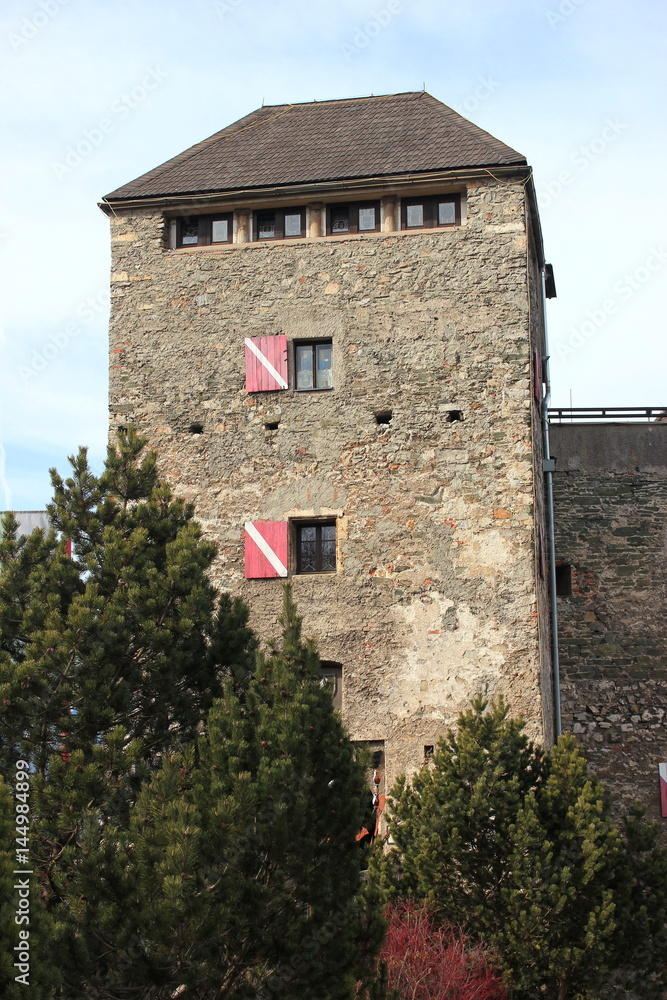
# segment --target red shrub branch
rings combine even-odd
[[[380,958],[386,965],[389,990],[398,990],[399,1000],[508,1000],[499,975],[490,964],[489,955],[483,948],[469,944],[460,930],[450,927],[437,927],[426,907],[416,907],[413,903],[391,904],[387,912],[389,927]]]

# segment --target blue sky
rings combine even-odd
[[[667,349],[662,327],[667,266],[667,198],[664,193],[667,8],[656,0],[470,0],[466,5],[432,0],[318,0],[159,0],[5,0],[0,17],[3,153],[0,182],[0,508],[37,509],[50,498],[48,467],[67,470],[67,456],[85,443],[97,468],[105,452],[107,399],[108,223],[96,205],[103,195],[261,105],[425,89],[525,155],[534,168],[547,256],[554,266],[559,297],[548,308],[555,405],[614,405],[667,405],[664,388]]]

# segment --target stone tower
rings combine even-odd
[[[219,545],[214,583],[247,599],[254,628],[264,637],[276,636],[283,578],[290,578],[306,634],[314,637],[351,736],[383,754],[387,781],[418,766],[475,692],[504,693],[514,713],[526,715],[532,735],[550,742],[553,734],[552,684],[544,552],[541,415],[544,343],[543,254],[531,172],[525,158],[424,92],[357,99],[263,107],[104,198],[112,233],[110,430],[133,422],[158,450],[162,471],[178,494],[194,502],[205,533]]]

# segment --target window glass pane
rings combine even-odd
[[[259,213],[257,218],[258,220],[258,239],[275,238],[276,233],[275,222],[275,213],[271,212],[272,213]]]
[[[182,219],[181,230],[181,243],[183,246],[190,245],[195,245],[198,243],[199,223],[198,217],[191,218],[187,217]]]
[[[407,205],[407,227],[422,227],[424,224],[424,208],[423,204]]]
[[[296,213],[285,213],[285,236],[288,237],[300,236],[302,231],[301,222],[302,217],[300,212]]]
[[[228,242],[228,233],[229,225],[228,220],[217,219],[212,221],[212,233],[211,238],[212,242]]]
[[[324,673],[321,682],[322,686],[329,686],[332,698],[335,698],[338,690],[337,678],[335,674],[331,673]]]
[[[328,344],[320,344],[316,346],[316,363],[317,367],[316,376],[316,388],[328,388],[332,387],[332,346]]]
[[[440,225],[455,224],[456,220],[456,206],[454,201],[446,201],[438,203],[438,222]]]
[[[297,389],[311,389],[314,387],[313,382],[313,349],[309,344],[304,346],[297,346],[296,351],[296,385]]]
[[[336,567],[336,529],[335,525],[324,525],[321,529],[321,567],[322,571],[335,571]]]
[[[375,217],[376,215],[376,211],[375,207],[359,208],[359,231],[363,231],[374,230],[376,225]]]
[[[316,539],[317,528],[313,526],[311,527],[300,527],[299,532],[300,562],[301,572],[315,572],[317,568],[316,555],[317,546]]]
[[[349,208],[346,206],[331,208],[331,233],[348,232],[349,230]]]

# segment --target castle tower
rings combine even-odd
[[[158,451],[162,472],[179,495],[194,502],[205,533],[219,545],[214,583],[247,599],[255,629],[264,637],[276,636],[283,578],[291,579],[306,635],[314,636],[351,735],[384,755],[387,782],[418,765],[476,691],[504,695],[528,720],[531,734],[549,742],[554,732],[544,549],[541,422],[544,333],[541,238],[530,171],[525,158],[424,92],[377,97],[263,107],[104,198],[112,232],[110,428],[135,423]]]

